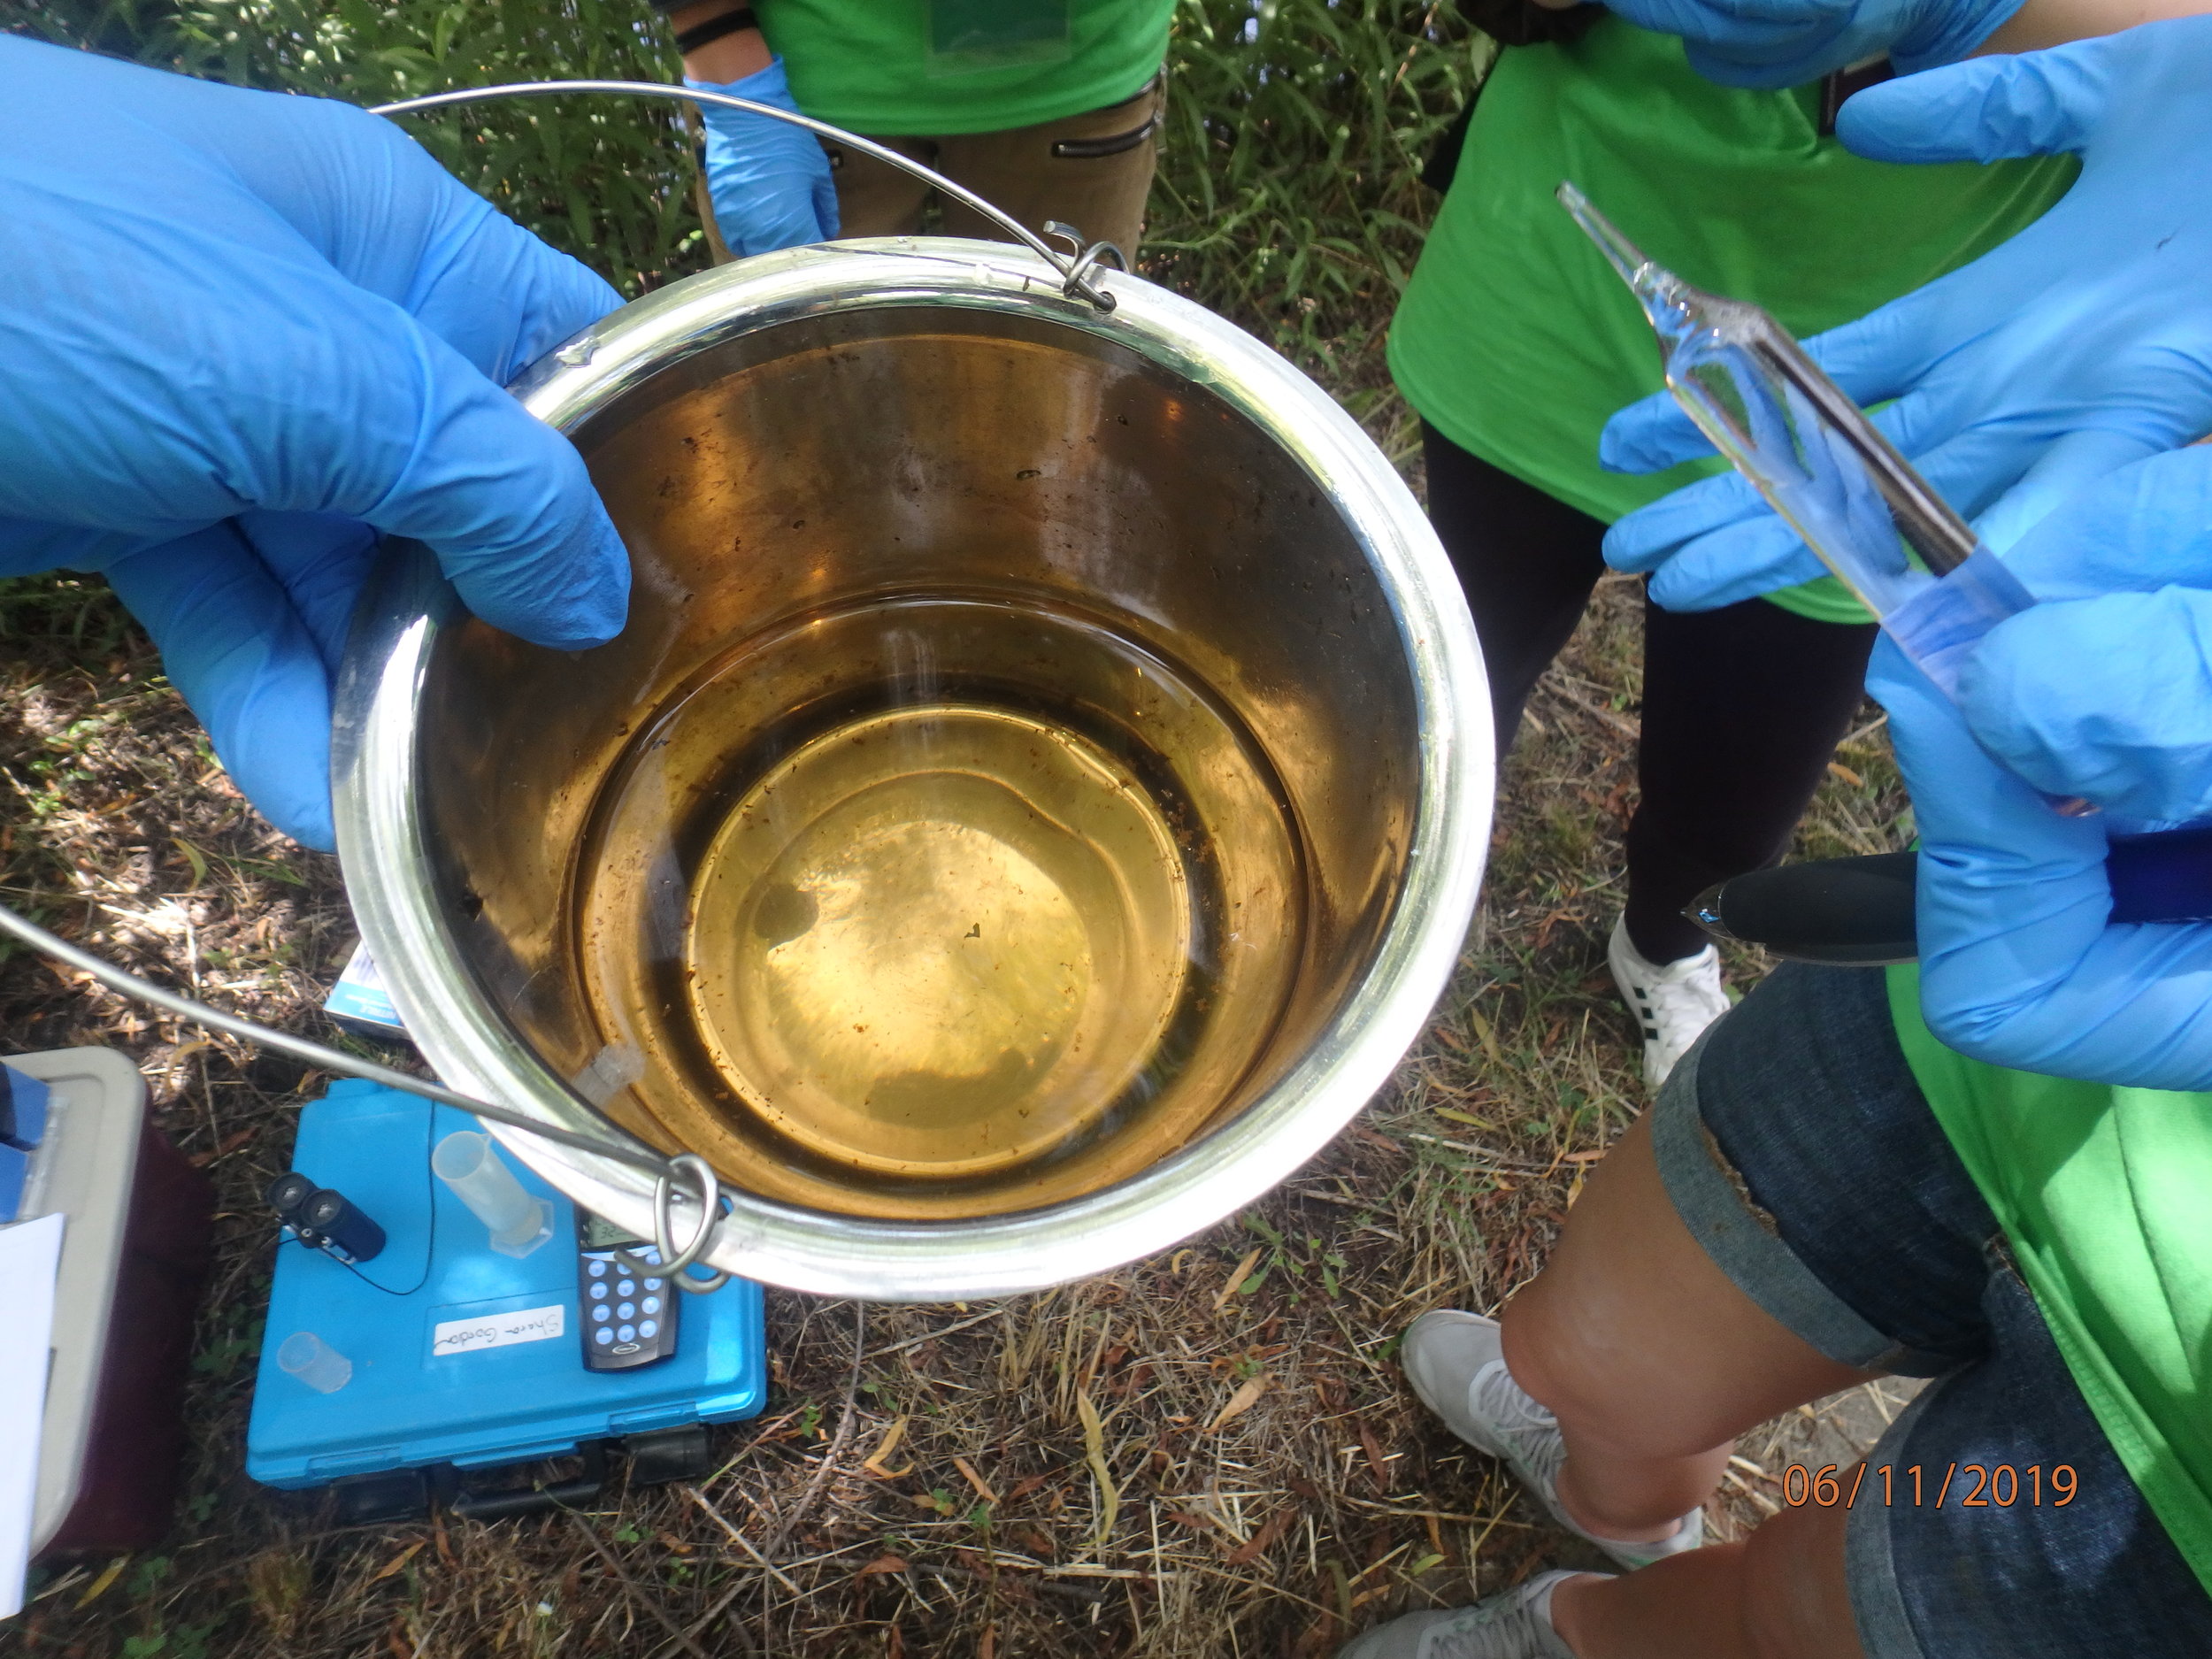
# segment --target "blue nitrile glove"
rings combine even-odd
[[[1870,664],[1869,688],[1885,704],[1921,835],[1916,907],[1923,1012],[1935,1035],[1961,1052],[2001,1065],[2078,1079],[2171,1089],[2212,1089],[2212,924],[2107,925],[2112,898],[2105,870],[2108,817],[2067,818],[1981,749],[1954,705],[1882,636]]]
[[[2056,797],[2079,796],[2126,818],[2167,824],[2212,819],[2212,448],[2193,447],[2132,465],[2055,510],[2007,555],[2004,562],[2043,603],[1999,625],[1976,649],[1959,681],[1961,710],[1981,745],[2030,782]]]
[[[330,680],[378,531],[427,542],[466,603],[488,622],[546,645],[581,649],[618,632],[627,603],[627,559],[575,449],[500,388],[514,372],[619,303],[605,283],[494,211],[390,123],[334,102],[251,92],[0,35],[0,575],[65,566],[104,572],[147,630],[239,787],[280,829],[313,847],[331,847],[328,747]]]
[[[840,229],[836,192],[827,157],[817,137],[807,129],[768,117],[703,104],[700,109],[707,130],[705,171],[717,225],[732,254],[742,257],[836,238]],[[694,89],[723,93],[799,113],[789,90],[781,58],[775,58],[764,68],[729,84],[686,80]]]
[[[1690,65],[1707,79],[1725,86],[1773,89],[1798,86],[1870,59],[1888,56],[1901,73],[1909,73],[1964,58],[2018,10],[2024,0],[1604,0],[1609,8],[1642,28],[1682,37]]]
[[[1875,418],[1911,462],[2001,550],[2083,483],[2212,429],[2212,17],[2155,23],[2044,52],[1986,59],[1873,87],[1845,104],[1839,130],[1855,151],[1893,162],[1980,161],[2069,150],[2083,157],[2081,178],[2048,214],[1978,260],[1855,322],[1808,342],[1812,356],[1863,405],[1898,398]],[[1621,519],[1606,538],[1606,557],[1620,569],[1654,572],[1653,597],[1673,609],[1702,610],[1810,579],[1823,567],[1733,474],[1694,485]],[[1711,449],[1664,394],[1621,411],[1604,430],[1600,458],[1616,471],[1654,472]]]

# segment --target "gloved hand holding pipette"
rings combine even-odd
[[[1605,0],[1609,9],[1648,30],[1681,36],[1691,67],[1719,85],[1778,89],[1800,85],[1885,54],[1905,73],[1957,61],[1977,50],[2021,7],[2022,0]]]
[[[1957,703],[1985,749],[2052,796],[2081,797],[2120,819],[2164,825],[2212,820],[2212,447],[2192,447],[2133,465],[2055,510],[2007,556],[2006,562],[2040,603],[1996,626],[1977,647],[1960,676]]]
[[[841,229],[835,187],[826,153],[812,132],[774,118],[707,104],[700,110],[707,131],[705,172],[718,228],[733,255],[744,257],[835,238]],[[687,79],[687,84],[797,112],[781,58],[772,58],[766,66],[732,82],[719,83]]]
[[[501,389],[512,373],[619,303],[608,285],[495,212],[390,123],[332,102],[250,92],[0,35],[0,575],[65,567],[104,572],[148,631],[240,787],[280,829],[318,848],[333,844],[328,788],[329,683],[379,530],[428,542],[466,603],[489,622],[544,644],[580,649],[618,632],[627,603],[627,558],[575,449]]]
[[[2083,156],[2083,176],[2049,214],[1981,259],[1855,322],[1805,342],[1810,354],[1861,404],[1899,400],[1875,418],[1914,465],[2001,550],[2082,483],[2212,431],[2212,19],[2186,19],[2017,58],[1993,58],[1883,84],[1847,103],[1839,132],[1859,152],[1900,162],[1978,160],[2068,150]],[[1652,572],[1654,598],[1674,609],[1703,610],[1809,580],[1822,567],[1739,477],[1704,480],[1621,519],[1606,539],[1607,558],[1619,569]],[[1601,452],[1607,465],[1653,472],[1710,449],[1672,400],[1662,395],[1629,407],[1606,428]]]
[[[2193,449],[2135,465],[2058,509],[2024,539],[2012,557],[2047,602],[1996,626],[1962,677],[1960,703],[1948,701],[1885,639],[1874,657],[1868,686],[1886,707],[1919,831],[1917,913],[1924,1013],[1935,1034],[1959,1051],[2001,1064],[2070,1078],[2176,1090],[2212,1087],[2212,925],[2108,926],[2108,836],[2147,826],[2119,814],[2168,820],[2200,816],[2212,775],[2212,665],[2204,646],[2212,621],[2212,450]],[[2050,792],[2085,795],[2109,810],[2090,818],[2064,818],[1993,752]],[[2116,579],[2141,591],[2105,592]]]

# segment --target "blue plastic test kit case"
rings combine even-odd
[[[288,1235],[280,1246],[249,1429],[247,1471],[257,1480],[286,1489],[317,1486],[350,1475],[447,1463],[474,1469],[563,1455],[587,1441],[757,1415],[765,1397],[761,1287],[735,1279],[713,1294],[682,1295],[676,1354],[634,1371],[587,1372],[579,1340],[576,1209],[503,1149],[500,1153],[532,1194],[554,1199],[554,1236],[519,1260],[490,1250],[485,1227],[430,1170],[431,1150],[448,1134],[480,1126],[462,1111],[363,1081],[342,1081],[303,1110],[292,1167],[347,1197],[386,1229],[388,1246],[369,1262],[349,1267]],[[310,1331],[352,1363],[351,1378],[333,1394],[319,1393],[280,1369],[274,1357],[286,1337]]]

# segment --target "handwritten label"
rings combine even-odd
[[[565,1304],[552,1305],[442,1322],[433,1326],[433,1357],[462,1354],[560,1338],[565,1333]]]

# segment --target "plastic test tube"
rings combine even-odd
[[[279,1368],[310,1388],[325,1394],[335,1393],[348,1385],[353,1373],[353,1363],[312,1333],[302,1331],[287,1337],[277,1352]]]
[[[529,1194],[501,1156],[488,1134],[463,1131],[447,1135],[434,1149],[433,1171],[488,1228],[493,1250],[515,1257],[526,1256],[553,1237],[553,1207],[549,1201]]]

